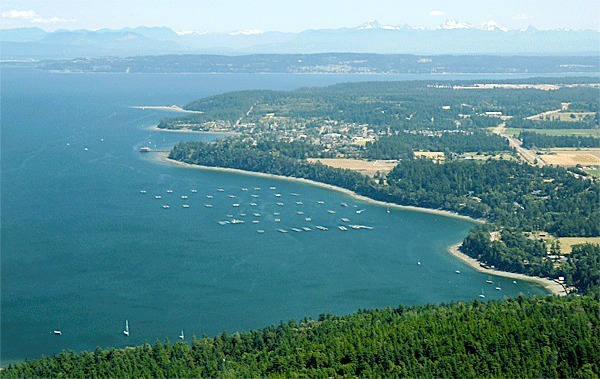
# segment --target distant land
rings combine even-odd
[[[236,55],[259,54],[307,54],[341,52],[390,54],[406,54],[533,55],[590,55],[597,56],[600,51],[600,32],[596,30],[541,30],[531,27],[521,30],[509,30],[498,25],[491,24],[474,27],[458,20],[448,20],[437,29],[413,28],[407,25],[397,26],[383,25],[374,20],[353,28],[307,30],[299,33],[267,32],[252,30],[229,33],[205,33],[193,31],[178,32],[166,27],[142,27],[113,30],[107,29],[93,30],[59,30],[50,33],[38,28],[2,29],[0,35],[0,44],[3,60],[44,59],[67,59],[86,57],[185,54],[217,54]]]
[[[547,56],[542,59],[536,56],[438,55],[374,54],[346,53],[324,53],[320,54],[260,54],[236,56],[218,55],[199,55],[191,54],[129,57],[81,58],[76,59],[35,61],[18,63],[32,65],[40,69],[57,72],[153,73],[236,73],[337,74],[442,74],[528,74],[597,75],[600,71],[600,62],[596,56]]]

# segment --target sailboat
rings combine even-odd
[[[179,334],[179,337],[182,341],[184,338],[184,333],[182,329],[180,336]]]
[[[123,332],[125,336],[129,336],[129,329],[128,320],[126,320],[125,329]]]

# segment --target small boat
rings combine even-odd
[[[261,215],[260,213],[253,213],[253,216],[258,217],[262,216]]]
[[[125,331],[124,329],[123,333],[125,336],[129,336],[130,334],[128,322],[128,320],[126,320],[125,327]]]
[[[344,222],[348,222],[351,221],[347,218],[342,218],[340,219]]]
[[[210,204],[205,204],[205,207],[210,208],[213,206]]]
[[[228,221],[219,221],[218,223],[221,225],[225,225],[231,223]]]
[[[346,207],[348,207],[348,204],[346,203],[341,203],[341,206]]]
[[[149,152],[152,150],[148,147],[142,147],[138,150],[141,152]]]
[[[247,216],[245,215],[247,214],[243,213],[238,214],[241,216],[239,217],[242,217]]]
[[[163,209],[168,209],[171,207],[168,205],[163,205],[163,207],[162,205]]]
[[[207,195],[206,198],[211,199],[214,197],[211,195]]]
[[[233,214],[227,214],[226,216],[229,218],[233,218]]]
[[[496,286],[495,289],[496,290],[500,291],[501,289],[501,287],[500,286]]]
[[[173,190],[169,189],[165,192],[169,193],[173,193]]]
[[[327,212],[331,214],[335,214],[336,212],[332,210],[328,210]]]
[[[255,194],[252,194],[251,197],[255,198],[259,198],[259,196]]]
[[[252,223],[258,223],[261,221],[257,220],[253,220]]]
[[[182,329],[180,336],[179,334],[179,337],[182,341],[184,338],[184,333]]]
[[[347,231],[348,229],[344,226],[340,226],[342,225],[338,226],[338,228],[342,231]]]
[[[290,229],[296,232],[301,232],[302,230],[298,228],[292,228]]]
[[[419,260],[417,263],[420,267],[421,263]]]
[[[308,227],[303,227],[301,228],[305,231],[311,231],[312,229]]]
[[[248,188],[242,188],[242,191],[248,191]]]
[[[284,233],[288,233],[287,230],[283,229],[278,229],[279,232]]]
[[[236,196],[234,195],[230,195],[227,197],[234,199],[232,198],[236,198]]]
[[[261,190],[261,188],[259,187],[254,187],[253,189],[256,191]]]
[[[278,193],[273,196],[277,197],[281,197],[282,195]]]
[[[257,206],[257,203],[249,203],[250,206]]]
[[[163,197],[159,195],[158,195],[154,197],[156,198],[154,199],[160,199]]]
[[[493,284],[493,281],[491,279],[487,279],[486,282],[488,284]]]
[[[262,234],[266,231],[260,229],[256,231],[258,232],[256,233]]]
[[[196,189],[192,189],[191,192],[193,193],[197,193],[198,191]]]
[[[245,221],[244,220],[234,219],[230,222],[233,224],[238,224],[245,223]]]
[[[279,222],[282,221],[278,218],[275,218],[274,221],[275,222]]]
[[[148,192],[145,190],[140,190],[141,195],[142,194],[146,194]]]
[[[304,212],[302,211],[298,211],[297,214],[300,215],[304,215]]]
[[[282,206],[285,204],[283,203],[280,202],[276,203],[278,206]]]
[[[303,205],[303,202],[299,201],[297,201],[296,204],[299,205]]]
[[[313,220],[309,217],[307,217],[306,216],[305,221],[309,222]]]
[[[191,207],[187,204],[183,204],[182,207],[184,208],[188,208]]]
[[[366,210],[364,209],[360,209],[362,210],[356,210],[355,213],[360,214]]]
[[[231,206],[235,207],[239,207],[241,205],[239,203],[235,203]]]
[[[274,190],[277,188],[273,186],[272,187],[271,185],[270,190]]]
[[[62,332],[59,330],[55,330],[54,329],[53,334],[58,335],[62,335]]]
[[[323,226],[317,225],[318,226],[314,226],[318,229],[324,231],[328,230],[328,228]]]
[[[218,188],[217,191],[220,192],[224,192],[224,189],[222,188]]]
[[[188,199],[188,196],[184,195],[182,195],[181,198],[184,199]]]
[[[324,201],[319,201],[316,203],[320,204],[324,204]]]
[[[274,212],[275,217],[276,216],[280,215],[280,212]]]
[[[461,273],[460,270],[456,270],[455,272],[456,274],[460,274]]]
[[[484,290],[482,288],[482,290],[481,294],[477,295],[481,298],[485,298]]]
[[[291,193],[292,196],[300,196],[300,194],[296,193]]]

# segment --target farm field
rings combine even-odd
[[[518,136],[521,131],[529,131],[537,133],[555,136],[585,136],[600,137],[600,129],[532,129],[510,128],[506,128],[505,130],[506,135]]]
[[[312,163],[319,161],[323,164],[332,167],[353,170],[368,176],[375,176],[376,172],[384,173],[388,173],[396,166],[398,162],[394,160],[379,160],[371,161],[354,159],[336,158],[309,158],[308,161]]]
[[[566,166],[574,166],[578,165],[587,166],[600,166],[600,148],[596,149],[586,149],[564,148],[554,148],[542,152],[539,156],[544,162],[551,165]]]
[[[600,237],[590,237],[586,238],[582,237],[563,237],[559,238],[561,249],[561,254],[570,254],[572,251],[572,246],[574,245],[587,243],[596,244],[600,244]]]

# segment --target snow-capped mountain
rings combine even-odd
[[[463,54],[520,55],[544,54],[563,55],[574,54],[599,55],[600,32],[593,30],[539,30],[533,27],[522,30],[510,30],[491,20],[477,26],[461,20],[447,20],[437,29],[414,28],[407,25],[385,25],[373,19],[353,28],[307,30],[299,33],[266,32],[256,29],[251,29],[227,33],[215,33],[192,31],[175,32],[168,28],[146,27],[128,28],[117,30],[61,30],[53,32],[46,32],[38,28],[6,29],[0,33],[2,59],[34,59],[175,54],[283,54],[297,53],[304,54],[336,52],[395,54],[442,54],[459,55]]]

